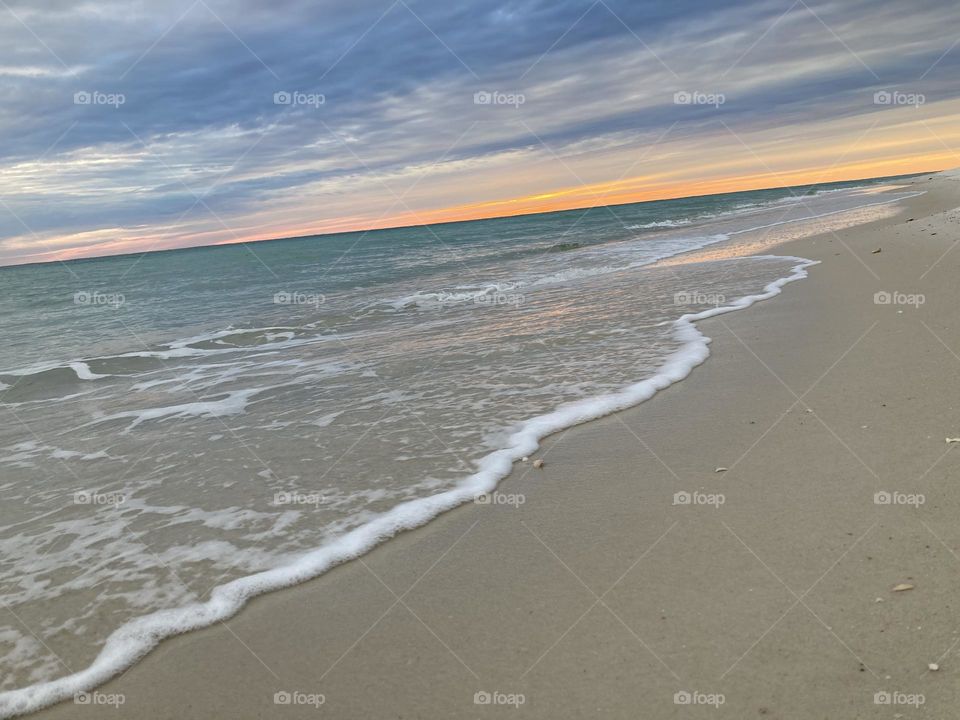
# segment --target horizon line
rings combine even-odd
[[[945,172],[951,168],[939,170],[929,170],[890,175],[863,176],[817,182],[749,187],[737,190],[684,195],[676,195],[660,198],[579,206],[554,210],[520,210],[516,212],[497,215],[419,223],[403,223],[381,227],[368,227],[356,229],[243,240],[232,240],[170,248],[162,248],[136,252],[107,253],[69,258],[6,263],[0,262],[0,270],[13,268],[103,260],[110,258],[141,257],[161,253],[189,251],[231,246],[328,237],[358,233],[362,234],[418,227],[429,227],[543,215],[592,210],[608,207],[622,207],[626,205],[635,205],[770,190],[776,190],[851,182],[911,177]]]

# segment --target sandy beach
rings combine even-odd
[[[776,253],[819,260],[805,280],[789,284],[779,297],[698,324],[712,340],[711,357],[688,377],[639,406],[549,437],[537,455],[546,465],[518,464],[491,504],[465,505],[301,586],[258,598],[228,622],[169,640],[121,676],[101,687],[88,705],[65,702],[34,715],[39,718],[236,718],[313,717],[358,718],[836,718],[957,717],[960,698],[960,544],[957,446],[944,440],[960,436],[960,318],[955,297],[959,268],[960,181],[947,174],[913,181],[925,194],[905,202],[897,217],[779,246]]]

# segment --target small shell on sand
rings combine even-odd
[[[892,588],[892,592],[900,592],[914,589],[914,585],[907,583],[902,583],[897,585]]]
[[[936,663],[929,663],[928,665],[928,669],[932,671],[937,671],[940,669],[938,664]]]
[[[956,443],[960,442],[960,438],[948,438],[950,437],[946,438],[946,442],[947,444]]]
[[[521,462],[526,462],[530,459],[526,456],[524,456],[521,458]]]
[[[542,468],[544,465],[544,460],[540,458],[539,458],[533,462],[533,467],[536,468]]]
[[[715,473],[718,473],[725,472],[729,469],[725,467],[718,467],[716,468],[715,469]]]

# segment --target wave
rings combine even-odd
[[[435,308],[471,303],[482,304],[488,299],[495,298],[499,295],[512,292],[520,289],[524,283],[491,283],[485,286],[472,288],[462,287],[451,290],[421,291],[393,300],[383,302],[394,310],[402,310],[410,308],[422,309]]]
[[[47,363],[20,368],[0,371],[0,393],[4,393],[4,402],[23,401],[53,397],[65,386],[108,378],[133,376],[162,367],[165,361],[172,360],[250,352],[262,353],[321,342],[331,337],[310,330],[309,326],[296,328],[271,326],[259,328],[231,328],[181,339],[160,345],[156,348],[80,359],[73,359],[58,363]]]
[[[681,219],[679,220],[670,220],[656,221],[643,224],[638,224],[625,226],[625,229],[630,230],[652,229],[661,228],[673,228],[685,226],[691,224],[693,220],[685,219]]]
[[[244,413],[252,397],[272,388],[259,387],[232,391],[217,399],[200,400],[193,402],[161,407],[148,408],[143,410],[121,412],[101,417],[86,425],[94,425],[112,421],[129,419],[131,423],[119,434],[124,435],[129,433],[143,422],[176,418],[196,417],[213,418]]]
[[[551,253],[568,251],[578,249],[585,247],[584,243],[576,242],[561,242],[563,243],[558,243],[546,248],[546,252]]]
[[[433,309],[468,304],[486,305],[505,304],[523,299],[519,294],[526,288],[558,284],[576,279],[601,275],[642,267],[679,254],[696,250],[729,239],[727,234],[716,234],[709,236],[678,238],[659,245],[659,251],[651,251],[640,259],[630,262],[615,259],[615,264],[571,267],[538,277],[508,282],[492,282],[486,285],[470,287],[458,287],[451,290],[423,290],[398,298],[375,302],[366,308],[375,310],[379,308],[394,311]]]
[[[744,211],[769,209],[775,206],[799,203],[824,195],[841,192],[847,192],[868,189],[869,185],[817,190],[795,193],[787,196],[774,199],[742,202],[734,205],[728,209],[714,212],[703,212],[689,218],[669,219],[625,226],[625,230],[668,229],[687,226],[695,222],[701,222],[743,214],[751,214]]]
[[[673,322],[673,330],[682,347],[667,357],[653,376],[614,392],[561,405],[552,412],[529,419],[506,439],[505,446],[481,458],[476,472],[462,480],[456,488],[428,497],[407,501],[287,565],[239,578],[215,588],[207,601],[155,612],[128,622],[112,633],[90,667],[58,679],[0,693],[0,717],[8,718],[39,709],[98,686],[135,663],[165,638],[206,627],[235,615],[251,598],[315,578],[333,567],[360,556],[400,532],[422,526],[440,514],[493,490],[511,471],[514,462],[535,452],[544,436],[640,404],[668,386],[683,379],[708,358],[710,339],[697,330],[696,321],[739,310],[780,294],[785,284],[807,277],[806,269],[817,262],[799,257],[767,256],[752,257],[795,261],[791,274],[768,284],[760,294],[744,296],[733,303],[692,314],[685,314]]]
[[[51,363],[0,373],[0,396],[5,404],[16,405],[25,402],[50,400],[55,398],[66,399],[63,392],[68,392],[68,396],[75,396],[81,393],[69,393],[69,388],[74,388],[79,384],[111,377],[109,373],[93,372],[87,362],[76,360],[61,364]]]
[[[109,377],[109,374],[93,372],[86,361],[74,360],[64,364],[50,363],[5,371],[0,372],[0,375],[19,378],[48,373],[57,373],[62,376],[66,375],[75,380],[94,380]]]

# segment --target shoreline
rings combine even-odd
[[[619,440],[617,445],[611,446],[610,440],[604,438],[602,434],[598,436],[597,426],[601,425],[606,429],[623,430],[620,426],[627,427],[627,422],[637,422],[641,425],[649,421],[644,418],[636,417],[645,413],[646,409],[656,404],[656,411],[650,411],[654,414],[663,413],[671,417],[675,426],[678,417],[683,417],[683,413],[677,414],[677,410],[661,409],[668,400],[679,397],[690,397],[691,392],[705,394],[703,389],[691,389],[688,384],[700,378],[701,374],[711,370],[719,358],[720,353],[716,352],[714,362],[706,365],[685,382],[675,385],[669,393],[659,393],[649,401],[626,410],[621,411],[614,415],[560,431],[557,435],[552,435],[542,442],[540,455],[544,457],[548,456],[547,465],[542,474],[538,473],[531,477],[529,467],[518,466],[514,468],[512,474],[499,484],[498,491],[503,492],[516,488],[522,491],[525,496],[535,498],[533,505],[539,504],[539,513],[546,513],[547,519],[538,517],[538,513],[533,507],[528,507],[530,500],[521,508],[501,507],[497,506],[483,507],[467,505],[448,512],[444,515],[434,519],[427,525],[418,529],[393,538],[391,542],[380,545],[368,554],[363,556],[360,560],[347,563],[336,568],[322,576],[314,579],[296,588],[292,588],[287,591],[274,593],[268,596],[259,597],[248,605],[247,612],[238,615],[230,622],[238,626],[243,626],[243,631],[237,631],[235,636],[233,630],[215,627],[197,631],[189,635],[176,638],[164,643],[148,657],[132,668],[119,678],[108,683],[100,690],[105,693],[121,693],[129,699],[120,709],[129,712],[134,716],[138,716],[138,705],[134,701],[135,697],[140,700],[139,711],[141,716],[147,706],[153,711],[158,711],[162,708],[169,710],[171,715],[182,717],[209,717],[209,707],[204,711],[203,706],[204,698],[191,694],[191,710],[188,711],[181,707],[164,707],[164,697],[169,704],[173,696],[170,694],[184,678],[180,678],[176,668],[183,665],[185,648],[191,648],[205,658],[206,672],[201,672],[200,667],[194,669],[202,675],[206,675],[209,682],[216,679],[208,676],[212,669],[208,666],[219,664],[216,658],[230,657],[229,669],[221,668],[220,672],[226,674],[226,678],[221,676],[218,681],[221,686],[226,684],[234,687],[241,697],[235,698],[237,702],[236,711],[231,713],[234,717],[249,717],[270,716],[276,709],[273,700],[273,694],[262,693],[260,689],[254,693],[247,684],[250,678],[240,680],[236,677],[231,678],[231,671],[238,665],[246,665],[245,661],[237,664],[237,660],[254,660],[261,673],[266,674],[268,680],[267,685],[277,685],[276,681],[283,677],[283,673],[267,672],[264,667],[270,668],[274,663],[258,659],[261,653],[252,649],[259,644],[263,644],[270,648],[272,654],[284,658],[285,663],[290,660],[294,660],[294,665],[299,665],[297,658],[311,658],[311,652],[301,646],[303,642],[295,629],[290,628],[286,631],[276,632],[269,628],[279,620],[275,617],[271,620],[272,611],[266,606],[274,605],[278,609],[285,609],[292,615],[300,614],[309,617],[313,611],[305,601],[307,589],[318,603],[328,612],[349,614],[356,608],[354,615],[349,618],[344,618],[344,625],[356,624],[349,622],[357,616],[367,614],[363,611],[370,609],[371,604],[377,604],[380,600],[361,592],[344,603],[332,601],[344,593],[358,590],[360,586],[364,586],[370,592],[369,582],[374,582],[373,591],[369,594],[376,594],[378,589],[381,594],[388,591],[388,596],[384,599],[392,601],[392,610],[399,612],[409,610],[408,619],[416,623],[425,636],[411,641],[413,648],[424,648],[425,653],[442,655],[433,659],[442,661],[445,674],[453,676],[451,683],[455,686],[462,685],[464,681],[455,679],[458,667],[461,674],[467,673],[468,684],[476,685],[480,676],[474,671],[461,659],[459,663],[454,659],[459,655],[449,644],[449,638],[456,636],[451,634],[452,628],[447,628],[448,632],[436,633],[422,620],[416,619],[417,613],[407,606],[400,593],[389,588],[407,588],[409,582],[384,582],[381,578],[390,576],[399,573],[401,577],[408,576],[413,571],[426,569],[423,564],[429,557],[430,553],[426,552],[427,558],[421,557],[424,553],[420,552],[424,547],[428,548],[440,539],[449,539],[450,528],[466,522],[468,516],[474,516],[478,513],[484,513],[492,520],[496,519],[500,523],[515,524],[517,518],[509,515],[501,519],[502,513],[515,513],[524,514],[527,510],[531,511],[531,517],[537,517],[539,522],[549,524],[549,519],[556,519],[556,516],[564,516],[564,524],[571,525],[570,519],[565,517],[565,513],[557,512],[555,505],[559,500],[549,494],[556,493],[561,497],[567,494],[579,492],[576,487],[576,474],[572,480],[565,468],[580,466],[591,468],[592,472],[605,477],[604,481],[612,481],[618,474],[610,467],[602,467],[596,466],[597,458],[593,457],[592,461],[588,460],[585,455],[599,455],[603,458],[623,451],[619,445],[624,439]],[[717,318],[712,320],[706,319],[702,320],[704,326],[713,328],[715,323],[720,325],[720,331],[715,329],[711,331],[704,330],[703,334],[716,340],[728,323],[732,326],[739,326],[750,328],[754,323],[761,322],[769,324],[768,315],[783,316],[784,312],[781,308],[779,312],[770,311],[762,314],[764,319],[754,318],[752,313],[733,313],[729,316],[729,320]],[[473,716],[477,709],[464,693],[458,691],[454,693],[448,693],[442,698],[430,698],[441,705],[429,705],[432,715],[434,710],[453,716]],[[356,697],[348,698],[344,697],[338,692],[330,692],[324,693],[328,710],[332,710],[336,697],[342,702],[344,708],[353,707],[350,703],[366,708],[364,712],[370,711],[373,716],[385,716],[373,707],[382,709],[381,702],[390,698],[378,697]],[[901,212],[897,217],[854,227],[840,233],[851,237],[848,242],[853,243],[862,240],[864,235],[875,225],[880,227],[872,229],[887,229],[900,227],[899,219],[904,214]],[[786,251],[788,247],[793,255],[793,249],[807,246],[820,252],[824,243],[829,244],[833,242],[830,235],[795,240],[781,247]],[[940,195],[950,196],[946,189],[953,190],[953,187],[945,186],[942,193],[933,193],[938,197],[912,198],[904,202],[903,208],[912,208],[916,206],[935,207],[939,201],[941,204],[944,200]],[[669,515],[676,512],[675,508],[658,501],[653,508],[634,508],[637,512],[645,513],[651,510],[656,510],[651,520],[655,519],[656,515]],[[323,691],[312,687],[308,681],[301,681],[302,688],[286,688],[278,687],[272,692],[298,692],[315,695]],[[739,343],[745,347],[765,347],[770,341],[766,336],[767,330],[763,330],[756,338],[751,338],[749,343]],[[338,628],[319,628],[316,616],[312,622],[307,621],[307,627],[311,632],[315,631],[319,634],[337,634]],[[66,703],[50,709],[48,713],[52,715],[58,712],[71,712],[78,713],[82,711],[82,707]],[[654,463],[663,463],[661,470],[676,466],[676,462],[666,462],[661,459],[662,453],[655,453],[651,452],[651,456],[646,459],[645,464]],[[535,717],[545,710],[542,699],[540,704],[524,703],[523,710],[524,714],[533,712]],[[502,690],[496,690],[508,695],[521,693],[532,700],[540,697],[540,691],[524,693],[520,690],[510,691],[508,682]],[[476,562],[481,564],[486,563],[485,570],[496,570],[488,566],[492,559],[483,555],[483,546],[474,551],[478,555],[472,559]],[[417,557],[401,558],[399,564],[406,567],[398,568],[392,567],[392,562],[397,560],[398,553],[402,553],[406,550],[412,550]],[[730,464],[731,459],[727,459],[723,462],[718,462],[716,466],[731,464],[728,472],[723,474],[721,481],[728,481],[727,475],[735,469],[738,463]],[[458,597],[458,588],[444,587],[439,591],[447,597]],[[524,584],[524,576],[521,574],[508,583],[502,584],[505,589],[513,588],[516,583]],[[611,498],[601,498],[599,504],[594,497],[594,504],[601,505],[604,500],[615,503],[622,499],[617,492],[613,492]],[[478,593],[497,607],[497,600],[489,597],[489,590],[485,593],[483,588],[475,588],[474,592]],[[580,445],[582,450],[568,457],[569,453],[567,446],[567,442]],[[166,685],[166,695],[151,694],[150,688]],[[625,536],[629,536],[629,532],[617,533],[609,540],[613,542],[623,540]],[[617,511],[623,512],[624,508],[616,506],[612,508],[606,507],[605,512],[617,515]],[[165,660],[175,666],[163,665],[165,657],[171,653],[176,654],[177,660]],[[584,558],[583,564],[590,568],[598,558]],[[570,570],[570,574],[576,576],[583,573],[575,573],[564,563],[560,563],[560,571]],[[571,523],[575,534],[583,535],[585,529],[577,527],[576,523]],[[427,649],[431,643],[438,645],[441,649],[439,654]],[[953,183],[953,181],[942,179],[930,184],[939,187],[944,183]],[[670,667],[665,661],[659,660],[660,672],[664,671]],[[477,642],[483,649],[484,641],[483,637],[473,637],[471,642]],[[540,550],[551,549],[544,540],[539,539]],[[722,363],[723,367],[713,372],[718,372],[730,366],[730,359],[728,358]],[[600,448],[605,452],[598,453],[593,448],[588,452],[583,452],[582,448],[588,446],[594,448]],[[330,593],[329,597],[325,597],[324,591],[316,589],[320,583],[326,586],[325,590]],[[235,647],[231,650],[227,650],[222,643],[229,643],[232,638]],[[594,609],[607,607],[602,599],[598,603],[594,603]],[[622,698],[612,697],[608,699],[618,707]],[[781,298],[780,303],[770,304],[765,304],[764,307],[773,307],[785,302],[788,298]],[[557,558],[565,557],[565,553],[555,553],[551,550],[547,557],[551,554]],[[563,458],[554,469],[554,458],[558,454]],[[520,630],[514,634],[518,637],[530,636],[529,632],[525,633]],[[389,685],[394,683],[394,679],[388,678],[378,678]],[[796,254],[806,256],[817,257],[798,249]],[[327,672],[331,672],[341,665],[338,658],[335,664]],[[596,691],[596,686],[590,686],[587,690],[587,696]],[[304,595],[299,602],[291,599],[292,595]],[[695,402],[705,405],[708,398],[702,397]],[[700,477],[701,482],[705,480],[716,482],[716,478]],[[806,294],[801,290],[789,294],[794,298],[799,294]],[[363,695],[357,689],[359,684],[351,693],[344,694]],[[822,269],[829,261],[825,255],[820,261],[825,263],[821,266]],[[315,712],[316,707],[300,708],[305,711]],[[523,674],[525,679],[533,673],[533,668]],[[526,522],[520,522],[521,528],[531,529]],[[618,530],[627,530],[622,521],[618,526]],[[709,398],[711,405],[723,399]],[[410,708],[420,708],[425,706],[413,703]],[[291,707],[285,708],[296,715],[296,708]],[[444,553],[443,558],[455,546],[451,545]],[[626,624],[621,621],[620,626],[621,631],[626,632],[624,628]],[[610,462],[606,465],[619,466],[620,462]],[[481,687],[477,687],[474,691],[489,692]],[[247,654],[246,658],[241,658],[234,653]],[[724,711],[730,710],[731,705],[724,704]],[[531,538],[529,534],[525,538],[529,546]],[[583,583],[593,588],[597,583]],[[288,621],[286,616],[281,624],[286,626]],[[741,347],[739,355],[744,356],[745,350]],[[482,516],[473,523],[479,523],[485,518]],[[305,666],[312,667],[313,662],[305,662]],[[129,691],[123,689],[124,686],[135,688]],[[206,643],[202,649],[197,644],[201,642]],[[315,647],[313,654],[323,651]],[[686,508],[697,513],[700,509]],[[187,665],[194,667],[195,662],[188,662]],[[531,534],[536,538],[538,534],[531,530]],[[317,610],[321,618],[324,610]],[[745,358],[750,359],[750,355],[755,353],[747,353]],[[153,701],[144,700],[148,696],[152,697]],[[679,597],[681,604],[685,601],[684,597]],[[473,529],[473,525],[469,525],[467,532]],[[333,681],[327,679],[324,684],[329,684]],[[669,713],[657,716],[670,717]],[[459,535],[454,544],[459,545]],[[252,642],[248,641],[248,637],[256,639]],[[463,638],[457,638],[459,646]],[[673,692],[684,691],[681,687]],[[354,678],[354,683],[363,680]],[[679,706],[679,710],[690,710]],[[196,715],[191,715],[187,713],[195,711]],[[641,440],[642,445],[646,447],[646,442]],[[669,674],[677,675],[672,669]],[[645,437],[646,433],[635,438]],[[844,258],[852,262],[853,258]],[[568,587],[565,593],[570,595]],[[372,622],[379,613],[375,613]],[[323,641],[317,645],[326,645]],[[223,702],[222,696],[217,702]],[[393,558],[389,563],[386,558]],[[582,592],[587,587],[580,587]],[[669,474],[677,475],[671,470]],[[702,472],[703,468],[699,468],[698,472]],[[256,618],[252,616],[256,610]],[[391,594],[394,600],[389,600]],[[502,609],[509,611],[510,607]],[[674,603],[679,599],[673,598]],[[243,641],[236,642],[242,637]],[[440,640],[441,636],[447,640]],[[222,654],[226,650],[226,657]],[[942,238],[940,243],[947,239]],[[474,602],[480,601],[477,597]],[[628,441],[636,444],[634,440]],[[819,241],[821,246],[816,246]],[[806,286],[807,282],[800,285]],[[372,567],[377,567],[376,572]],[[305,632],[303,627],[300,632]],[[243,714],[249,712],[255,714]],[[190,654],[188,649],[185,653]],[[813,278],[807,281],[812,282]],[[573,589],[576,590],[576,583]]]
[[[292,564],[261,571],[213,588],[209,601],[171,608],[135,618],[114,631],[93,663],[77,673],[9,693],[8,705],[0,703],[0,713],[12,708],[9,717],[22,716],[80,694],[91,694],[95,687],[128,670],[164,640],[208,627],[234,617],[254,598],[307,583],[343,563],[360,558],[401,533],[424,527],[442,514],[466,504],[480,496],[497,496],[499,483],[512,473],[518,461],[539,451],[545,438],[591,421],[638,406],[666,388],[682,380],[709,358],[709,338],[698,331],[696,323],[709,318],[738,311],[779,295],[785,285],[807,277],[807,269],[819,262],[790,256],[770,256],[795,262],[790,274],[767,284],[760,293],[743,296],[732,303],[684,315],[672,322],[674,337],[682,346],[668,356],[653,375],[612,393],[563,404],[550,412],[527,420],[510,436],[511,444],[486,455],[480,462],[480,469],[454,489],[399,505]],[[869,207],[897,202],[890,200],[865,206]],[[823,216],[815,216],[786,222],[801,222]],[[702,252],[703,247],[680,255]]]

